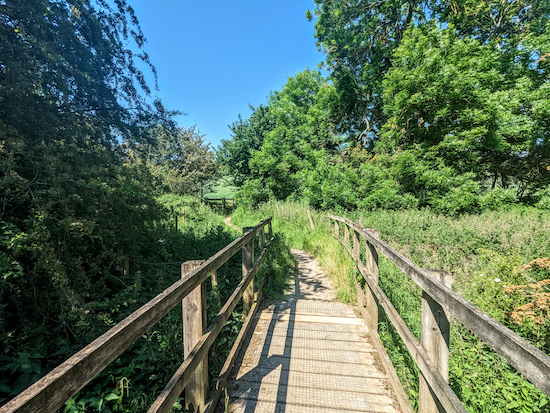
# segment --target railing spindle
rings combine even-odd
[[[350,245],[350,236],[348,224],[347,226],[345,223],[344,228],[344,235],[345,245],[346,247]]]
[[[353,254],[356,260],[360,260],[360,243],[359,238],[360,240],[360,235],[357,231],[353,230]]]
[[[379,278],[378,253],[376,247],[366,240],[366,257],[365,266],[368,274],[372,279],[375,284],[378,284]],[[366,307],[374,328],[378,329],[378,304],[367,283],[367,287],[365,292],[366,298]],[[377,237],[379,236],[379,231],[375,229],[369,229],[369,231]]]

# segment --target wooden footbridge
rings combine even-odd
[[[544,393],[550,396],[550,357],[528,343],[451,290],[447,273],[420,268],[379,238],[377,233],[344,218],[329,215],[334,224],[334,234],[348,250],[364,279],[364,286],[357,282],[358,305],[354,307],[336,302],[330,283],[312,257],[299,251],[293,251],[298,264],[291,291],[279,302],[262,301],[262,288],[266,279],[253,281],[273,242],[271,219],[260,222],[257,226],[243,229],[243,235],[206,261],[189,261],[182,264],[182,278],[162,293],[0,408],[0,412],[55,412],[174,307],[182,303],[185,360],[148,411],[153,412],[169,412],[183,393],[188,411],[203,412],[321,413],[336,412],[414,412],[377,334],[379,307],[383,308],[420,369],[419,413],[467,412],[448,384],[449,317],[453,317],[476,334]],[[379,286],[378,253],[382,253],[423,289],[421,344],[416,340]],[[206,327],[205,282],[210,276],[215,286],[217,269],[241,250],[243,278],[210,326]],[[241,298],[247,319],[212,389],[208,388],[208,351]],[[255,245],[260,254],[254,259]]]

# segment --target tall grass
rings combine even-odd
[[[493,211],[453,218],[435,214],[428,210],[418,211],[378,211],[370,212],[358,211],[348,214],[348,218],[380,230],[381,237],[420,266],[446,270],[453,275],[453,289],[496,319],[547,353],[550,353],[550,323],[547,312],[543,308],[525,318],[521,324],[513,322],[512,314],[533,300],[534,294],[527,288],[519,288],[514,295],[506,291],[511,287],[528,284],[550,278],[550,270],[542,267],[527,269],[529,263],[536,259],[547,258],[550,250],[550,213],[532,208],[518,208],[510,211]],[[451,326],[450,385],[470,412],[550,412],[548,398],[522,377],[499,356],[491,350],[473,334],[454,321]],[[420,297],[410,285],[410,281],[392,264],[382,258],[380,284],[413,333],[418,337],[420,333]],[[382,317],[380,326],[382,338],[413,401],[417,396],[418,370],[394,332],[393,327]],[[539,297],[545,293],[537,293]]]

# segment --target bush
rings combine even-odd
[[[538,202],[536,204],[537,207],[541,209],[549,209],[550,211],[550,186],[538,192],[537,195],[539,198]]]
[[[260,179],[255,179],[246,182],[242,187],[235,195],[235,203],[242,206],[246,208],[255,208],[260,204],[268,201],[272,196],[271,192],[265,186]]]
[[[506,209],[518,203],[518,201],[515,190],[498,187],[490,190],[480,196],[479,201],[480,207],[483,209],[495,210]]]

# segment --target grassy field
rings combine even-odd
[[[545,352],[550,354],[550,324],[548,313],[550,306],[550,260],[548,256],[550,249],[550,213],[532,208],[519,208],[506,211],[495,211],[453,218],[435,214],[429,210],[415,211],[358,211],[341,214],[369,228],[378,228],[381,237],[420,266],[449,271],[453,277],[453,289],[509,328],[519,334]],[[475,336],[456,322],[452,322],[450,357],[450,385],[470,412],[550,412],[549,399],[526,380]],[[273,216],[274,231],[283,235],[291,246],[314,254],[335,282],[339,299],[346,302],[354,302],[353,277],[357,276],[343,247],[332,238],[326,213],[312,212],[316,226],[314,231],[310,229],[306,208],[298,204],[270,202],[251,212],[237,207],[232,221],[243,226],[268,216]],[[380,261],[380,284],[413,333],[419,338],[420,326],[421,290],[393,264],[381,256]],[[419,370],[381,309],[379,332],[399,376],[415,407],[417,403]]]
[[[204,195],[204,198],[209,199],[218,199],[222,198],[229,199],[233,199],[234,195],[238,188],[232,185],[230,177],[221,177],[216,183],[213,187],[211,192]]]

